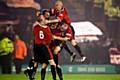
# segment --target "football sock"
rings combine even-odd
[[[41,72],[41,80],[45,80],[46,69],[42,69]]]
[[[56,80],[56,69],[54,65],[51,65],[51,71],[53,79],[54,80]]]
[[[56,65],[58,65],[58,54],[53,54],[54,60]]]
[[[62,71],[62,69],[58,66],[56,66],[57,72],[58,75],[60,80],[63,80]]]
[[[71,52],[66,43],[65,47],[64,47],[67,52],[71,55],[73,55],[73,52]]]
[[[78,52],[81,57],[83,57],[84,56],[81,51],[80,47],[77,45],[74,46],[74,47]]]

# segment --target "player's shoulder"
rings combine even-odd
[[[62,11],[66,14],[68,14],[67,8],[63,7]]]
[[[40,22],[39,21],[35,21],[33,24],[33,26],[41,26]]]
[[[37,21],[33,23],[33,28],[32,26],[33,29],[37,27],[38,29],[38,27],[43,28],[49,28],[48,25],[42,25]]]
[[[37,21],[36,20],[33,24],[33,28],[32,26],[33,29],[38,27],[45,28],[48,26],[43,26]]]
[[[61,10],[61,12],[66,12],[67,10],[64,6]]]
[[[36,28],[34,27],[39,26],[39,22],[37,21],[36,21],[33,23],[33,27],[31,28]]]

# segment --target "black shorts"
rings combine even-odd
[[[60,53],[63,48],[65,43],[63,41],[57,40],[53,40],[50,45],[51,51],[54,52],[55,47],[58,46],[62,49],[59,51]],[[58,60],[59,58],[57,53],[57,55],[53,53],[52,52],[54,60],[56,64],[57,66],[58,64]]]
[[[53,53],[56,46],[58,46],[62,49],[58,52],[61,52],[65,44],[65,42],[58,40],[53,40],[50,45],[50,48]]]
[[[33,49],[34,53],[34,58],[35,62],[38,62],[42,64],[43,63],[47,63],[48,65],[48,60],[54,59],[53,58],[52,54],[50,50],[47,46],[46,46],[42,44],[37,45],[39,44],[35,44]]]
[[[57,53],[57,55],[55,54],[53,54],[53,57],[56,65],[58,65],[59,61],[58,62],[59,57]]]
[[[62,47],[63,45],[63,41],[58,40],[55,40],[51,41],[50,47],[53,51],[55,47],[58,46]]]

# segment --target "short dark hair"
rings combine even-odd
[[[47,9],[44,9],[42,12],[43,16],[46,12],[51,12]]]

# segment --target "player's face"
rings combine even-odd
[[[49,12],[45,12],[44,16],[45,18],[49,18],[50,17],[50,13]]]
[[[66,24],[62,24],[60,27],[61,32],[62,31],[66,31],[68,29],[68,25]]]
[[[58,12],[59,11],[61,10],[63,6],[62,2],[56,2],[55,4],[55,8]]]
[[[55,23],[51,25],[50,28],[52,29],[56,29],[58,24],[59,23]]]
[[[40,22],[40,23],[44,25],[45,23],[45,17],[42,15],[39,16]]]

